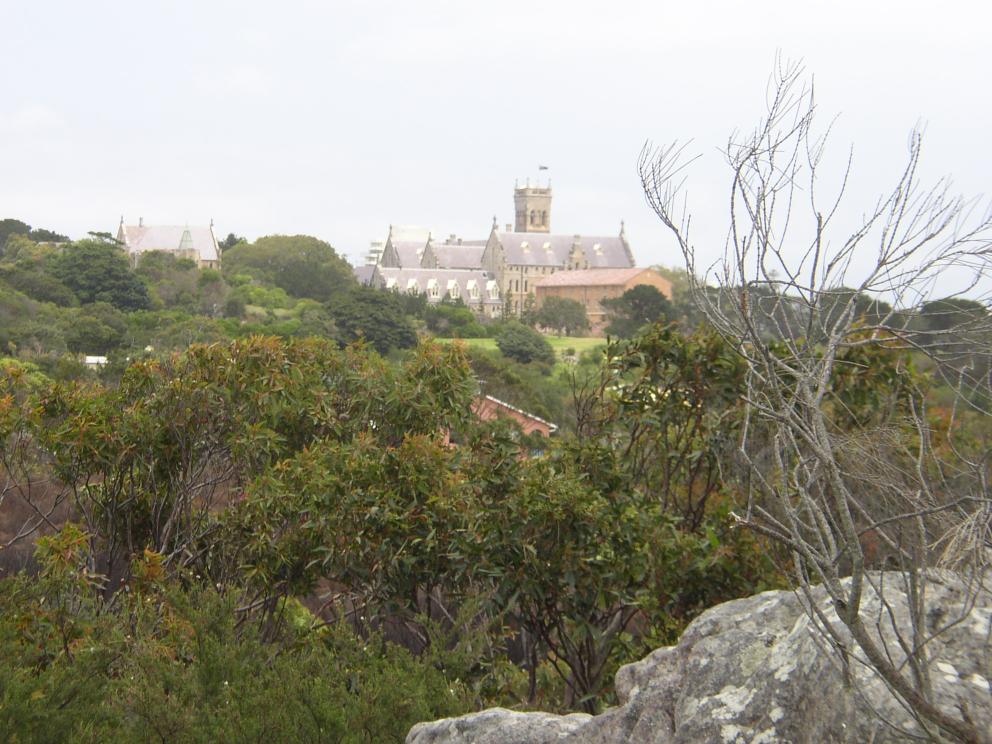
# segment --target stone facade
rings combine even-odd
[[[558,272],[578,271],[593,268],[630,268],[634,266],[634,259],[622,225],[618,236],[590,236],[527,232],[501,232],[495,222],[481,260],[483,269],[493,273],[498,280],[510,314],[518,316],[526,309],[532,298],[536,302],[536,286],[545,278]]]
[[[514,195],[515,219],[515,232],[533,232],[550,233],[550,214],[552,193],[550,184],[546,187],[531,187],[529,183],[523,187],[515,186]]]
[[[478,269],[450,269],[385,267],[380,265],[375,267],[367,284],[380,289],[400,292],[425,294],[429,303],[437,304],[446,298],[453,300],[461,300],[478,315],[489,318],[501,317],[503,305],[498,283],[492,275]]]
[[[487,240],[464,240],[453,235],[441,242],[430,236],[400,235],[391,227],[380,258],[370,281],[372,285],[402,291],[425,291],[427,280],[454,282],[463,299],[481,315],[489,317],[506,314],[518,316],[536,300],[536,287],[541,281],[557,272],[569,272],[593,269],[631,269],[635,264],[622,221],[619,234],[614,236],[590,236],[550,233],[551,188],[528,185],[513,189],[517,230],[500,230],[495,217]],[[470,303],[464,293],[470,280],[479,283],[478,272],[483,274],[487,289],[482,302]],[[414,271],[444,271],[448,273],[431,277],[408,273]],[[442,287],[440,295],[428,293],[429,302],[439,302],[446,296]],[[499,311],[493,309],[496,298],[501,304]],[[463,277],[449,272],[464,272]]]

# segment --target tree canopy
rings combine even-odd
[[[621,297],[605,300],[601,304],[607,309],[609,321],[607,331],[610,335],[625,338],[632,338],[645,324],[673,320],[673,308],[667,297],[654,287],[649,285],[637,285],[628,290]]]
[[[337,329],[336,336],[341,343],[350,343],[362,339],[373,345],[383,355],[393,349],[404,349],[414,347],[417,341],[416,333],[408,318],[404,315],[400,301],[394,294],[356,285],[345,292],[340,293],[328,303],[328,310]]]
[[[140,310],[149,307],[149,299],[146,287],[130,269],[128,259],[118,246],[85,239],[68,246],[51,260],[50,269],[52,275],[75,293],[82,303],[107,302],[124,311]]]
[[[295,297],[327,301],[340,291],[347,289],[355,284],[351,266],[329,244],[314,237],[303,235],[274,235],[260,238],[253,243],[237,243],[224,251],[223,265],[225,276],[247,274],[259,280],[273,284]]]
[[[558,335],[574,336],[588,330],[590,326],[585,307],[582,303],[570,298],[547,297],[533,315],[537,325],[553,330]]]
[[[533,329],[517,321],[507,321],[503,326],[496,337],[496,344],[503,355],[525,364],[535,361],[553,365],[555,358],[553,348],[543,336]]]
[[[63,242],[68,241],[67,237],[51,230],[40,228],[34,229],[28,224],[13,218],[0,219],[0,257],[4,252],[4,247],[9,237],[13,235],[20,235],[34,242]]]

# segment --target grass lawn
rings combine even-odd
[[[598,337],[559,337],[551,335],[544,335],[545,339],[549,342],[559,359],[564,355],[566,349],[574,349],[577,356],[586,351],[601,346],[605,346],[606,339]],[[463,342],[468,346],[492,350],[498,350],[494,338],[481,338],[459,339],[437,338],[435,340],[441,343],[450,343],[457,340]]]

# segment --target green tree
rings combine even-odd
[[[505,322],[496,337],[496,344],[503,355],[525,364],[535,361],[550,365],[554,363],[555,359],[554,350],[545,338],[537,331],[517,321]]]
[[[222,253],[235,246],[241,244],[248,244],[246,238],[237,235],[233,233],[229,233],[222,241],[219,241],[218,245]]]
[[[53,247],[46,245],[40,245],[24,234],[14,233],[9,236],[3,249],[0,253],[0,259],[6,264],[14,264],[24,268],[32,268],[40,270],[47,259],[56,252]]]
[[[54,242],[59,243],[64,242],[68,242],[69,238],[62,234],[43,228],[37,228],[31,230],[28,236],[31,239],[37,242]]]
[[[327,307],[337,329],[339,341],[346,344],[362,339],[373,345],[383,355],[392,349],[406,349],[416,345],[417,336],[409,320],[403,313],[400,301],[391,293],[355,285],[346,292],[340,293],[329,302]]]
[[[7,240],[10,235],[21,235],[26,236],[31,232],[31,226],[19,220],[11,218],[6,218],[0,221],[0,250],[2,250]]]
[[[577,434],[581,441],[611,441],[611,454],[627,486],[655,499],[663,512],[678,519],[684,531],[697,531],[703,525],[711,499],[729,493],[722,471],[725,462],[732,459],[744,385],[743,368],[732,349],[716,334],[705,330],[687,336],[672,326],[653,325],[634,340],[610,343],[597,385],[576,390]]]
[[[275,235],[260,238],[253,243],[239,243],[228,249],[224,255],[224,272],[229,276],[244,273],[281,288],[294,297],[327,301],[340,292],[348,289],[356,284],[350,265],[327,243],[311,236],[299,235],[291,236]]]
[[[608,334],[622,338],[631,338],[646,324],[673,320],[673,308],[667,297],[654,287],[649,285],[638,285],[627,290],[621,297],[605,300],[601,303],[607,310],[609,324],[606,329]]]
[[[537,324],[546,328],[552,329],[558,335],[574,336],[589,329],[589,322],[585,307],[582,303],[572,299],[556,297],[547,297],[534,315]]]
[[[50,302],[63,307],[69,307],[79,303],[73,292],[62,282],[45,272],[16,266],[7,271],[0,270],[0,276],[12,287],[22,292],[26,295],[41,302]]]
[[[464,338],[484,336],[486,331],[478,322],[475,315],[460,298],[452,302],[447,296],[439,304],[432,305],[425,302],[420,314],[429,330],[438,336]],[[421,293],[406,293],[398,295],[402,298],[419,296],[426,300],[426,296]],[[404,304],[408,306],[404,299]]]
[[[970,325],[977,326],[989,316],[989,310],[985,305],[978,301],[957,297],[951,297],[928,302],[923,304],[919,312],[921,317],[929,331],[943,331],[964,328]]]
[[[637,612],[638,597],[648,575],[651,550],[646,544],[651,523],[651,508],[642,508],[634,493],[622,490],[617,482],[596,481],[576,467],[571,456],[525,460],[511,443],[497,436],[476,442],[466,473],[473,498],[472,531],[456,533],[470,538],[465,551],[479,577],[490,580],[496,600],[521,626],[530,679],[529,698],[534,699],[538,661],[546,656],[567,687],[565,705],[595,712],[599,709],[601,688],[620,643],[621,636]]]
[[[146,287],[130,269],[127,258],[118,246],[87,240],[68,245],[60,254],[53,256],[50,265],[51,274],[72,290],[82,303],[107,302],[124,311],[140,310],[149,307],[149,299]]]

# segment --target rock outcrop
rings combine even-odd
[[[518,712],[500,708],[494,708],[471,715],[428,723],[421,723],[413,727],[406,740],[407,744],[548,744],[559,742],[582,727],[593,718],[587,714],[576,713],[564,716],[535,712]]]
[[[500,709],[414,726],[407,738],[408,744],[649,744],[810,742],[884,742],[910,740],[920,727],[877,676],[864,665],[853,661],[846,673],[813,626],[799,596],[793,592],[773,591],[713,607],[690,624],[676,646],[658,649],[639,662],[622,667],[615,678],[619,705],[597,716],[521,713]],[[939,705],[954,716],[968,715],[979,731],[992,731],[992,596],[986,589],[977,593],[952,573],[933,575],[926,591],[930,631],[960,618],[928,643],[931,685]],[[861,617],[895,660],[904,658],[893,628],[906,632],[910,625],[907,602],[896,574],[884,579],[886,606],[873,591],[865,591]],[[815,604],[838,630],[842,627],[825,592],[814,593]]]

